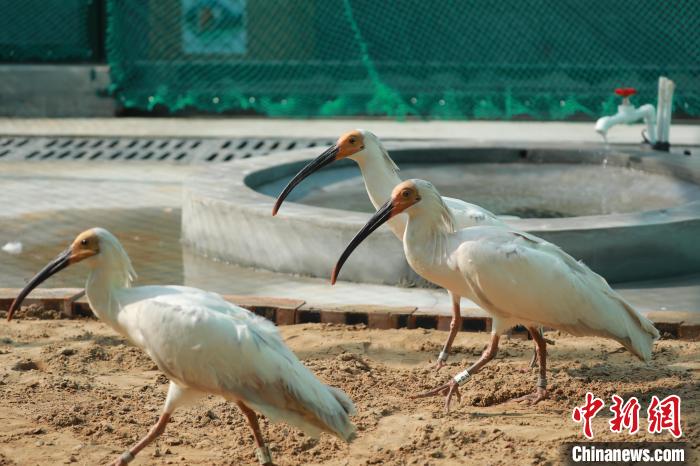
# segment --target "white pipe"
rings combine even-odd
[[[666,78],[660,75],[658,82],[658,96],[657,101],[658,113],[657,118],[658,116],[657,133],[657,140],[660,142],[664,142],[663,135],[664,132],[663,127],[665,119],[664,115],[665,109],[665,104],[666,96],[664,83]]]
[[[675,89],[675,83],[671,80],[663,76],[659,78],[658,101],[658,113],[657,136],[658,143],[668,143],[670,138],[670,130],[672,111],[673,94]]]
[[[636,109],[633,105],[627,104],[623,104],[618,107],[618,113],[614,115],[603,117],[597,120],[595,127],[596,131],[605,136],[610,128],[618,124],[626,123],[627,124],[632,123],[641,119],[644,119],[647,128],[646,135],[652,145],[656,142],[656,110],[654,106],[650,104],[646,104]]]
[[[672,110],[673,96],[675,88],[675,83],[671,80],[667,79],[666,84],[666,90],[665,115],[663,141],[666,142],[670,142],[670,131],[672,115]]]

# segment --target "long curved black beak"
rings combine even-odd
[[[272,215],[275,216],[285,199],[298,184],[314,172],[328,165],[337,159],[336,158],[339,151],[339,148],[335,143],[296,174],[279,195],[273,208]]]
[[[72,252],[70,247],[63,251],[30,280],[17,297],[12,303],[8,312],[7,319],[9,321],[11,320],[14,313],[19,307],[28,294],[35,288],[47,279],[53,275],[67,267],[70,263],[71,252]]]
[[[373,232],[392,217],[394,213],[394,206],[391,199],[381,206],[365,225],[354,237],[343,252],[337,262],[332,272],[331,283],[332,285],[336,283],[337,277],[344,263],[360,243]]]

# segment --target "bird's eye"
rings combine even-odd
[[[408,198],[410,196],[410,192],[409,190],[405,190],[402,192],[402,196],[405,198]]]
[[[354,145],[356,143],[356,139],[355,137],[351,137],[349,140],[349,143]]]
[[[82,239],[80,243],[81,245],[86,246],[88,244],[88,240],[86,239]]]

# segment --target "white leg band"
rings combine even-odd
[[[544,389],[546,389],[547,383],[547,378],[545,377],[538,377],[537,386],[538,387]]]
[[[454,376],[454,381],[460,386],[462,385],[470,378],[470,374],[468,370],[465,370],[461,372]]]
[[[447,352],[443,351],[442,350],[439,354],[437,361],[446,362],[448,358],[449,354]]]
[[[270,451],[267,446],[257,448],[255,453],[256,457],[261,465],[267,465],[272,464],[272,459]]]
[[[125,451],[120,457],[123,462],[127,464],[134,460],[135,458],[133,454],[129,451]]]

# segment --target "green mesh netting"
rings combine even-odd
[[[561,119],[577,115],[595,116],[614,112],[619,99],[612,92],[618,86],[635,86],[640,92],[632,101],[656,103],[658,75],[666,75],[677,83],[674,105],[676,113],[700,116],[700,0],[542,0],[538,1],[504,0],[396,0],[112,0],[108,6],[107,55],[112,69],[113,91],[127,108],[152,109],[161,106],[171,111],[190,109],[211,112],[250,110],[273,116],[389,115],[453,119],[530,117],[540,119]]]
[[[98,7],[97,0],[0,0],[0,62],[48,62],[87,61],[98,57],[99,30]]]

